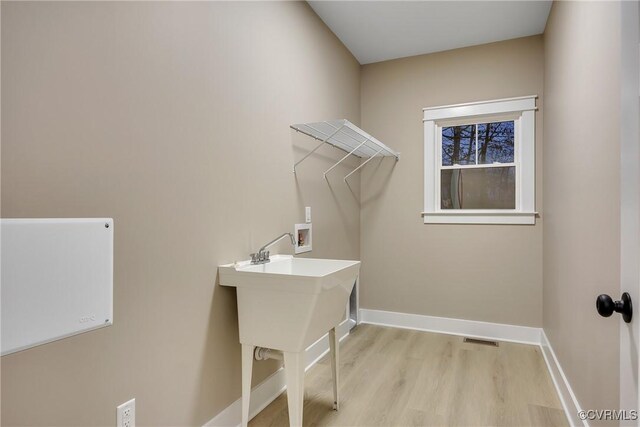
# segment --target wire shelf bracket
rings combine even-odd
[[[383,157],[394,157],[397,162],[400,158],[400,153],[393,150],[346,119],[309,123],[297,124],[289,125],[292,129],[311,137],[321,142],[314,148],[294,164],[292,172],[296,173],[296,167],[305,160],[322,146],[327,144],[346,152],[347,154],[343,157],[331,167],[324,172],[324,177],[347,158],[352,155],[366,160],[343,178],[346,183],[347,178],[367,164],[371,160],[379,155]]]

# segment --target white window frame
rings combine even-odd
[[[536,96],[520,97],[427,108],[423,108],[424,136],[424,210],[422,214],[425,224],[535,224],[536,213],[535,208],[535,126]],[[442,168],[441,152],[442,128],[451,125],[452,120],[461,124],[488,123],[492,121],[492,116],[498,120],[506,115],[513,117],[514,123],[514,162],[500,166],[516,166],[516,209],[441,209],[441,201],[440,176]],[[485,165],[491,167],[496,165]]]

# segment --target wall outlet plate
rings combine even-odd
[[[307,223],[311,223],[311,207],[305,207],[305,222]]]
[[[116,424],[117,427],[135,427],[135,398],[122,404],[117,407]]]
[[[295,224],[294,231],[294,235],[296,239],[295,254],[298,254],[312,251],[312,223],[306,223],[304,224]]]

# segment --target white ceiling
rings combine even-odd
[[[541,34],[544,30],[551,6],[552,1],[532,1],[522,0],[500,1],[307,1],[313,9],[362,64],[459,48],[532,35]]]

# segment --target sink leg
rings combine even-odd
[[[291,427],[302,427],[303,413],[304,379],[305,369],[304,370],[305,352],[296,353],[292,352],[284,352],[284,364],[287,388],[287,394],[289,418]]]
[[[252,367],[254,355],[254,346],[252,345],[242,344],[242,427],[247,427],[249,419],[249,409],[251,390]]]
[[[329,330],[329,338],[331,358],[331,362],[333,382],[333,392],[334,400],[333,409],[337,411],[339,408],[339,397],[338,393],[339,381],[339,340],[337,339],[336,330],[334,327],[333,329]]]

